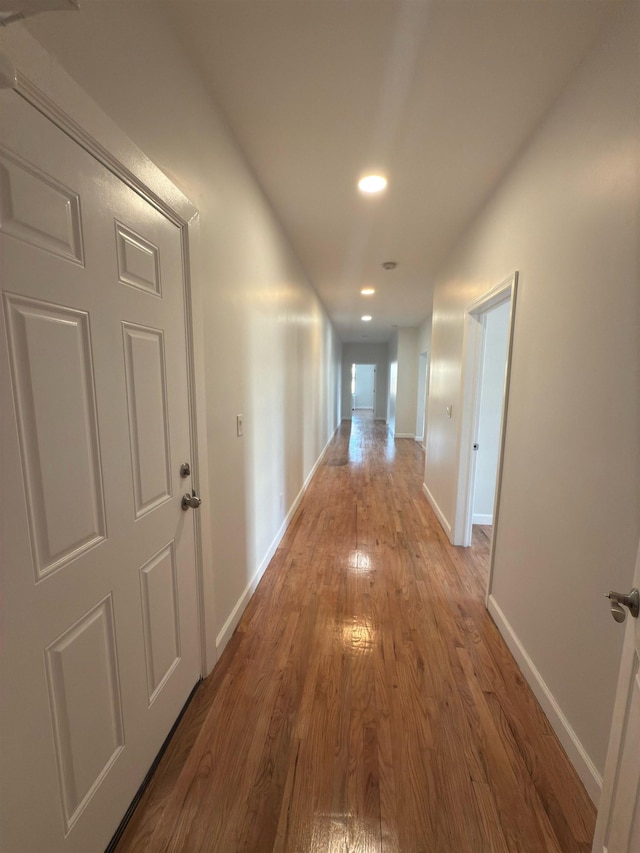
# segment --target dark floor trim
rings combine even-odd
[[[159,763],[167,748],[183,716],[202,682],[202,678],[200,678],[193,688],[189,696],[162,745],[151,766],[118,827],[104,853],[114,853],[115,849],[123,834],[125,829],[133,814]]]

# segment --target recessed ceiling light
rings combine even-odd
[[[358,186],[361,191],[365,193],[378,193],[385,189],[387,185],[387,180],[385,177],[378,175],[369,175],[364,177],[358,182]]]
[[[375,293],[375,289],[371,287],[366,287],[361,289],[361,294],[367,296],[372,295]]]
[[[365,322],[368,322],[372,320],[372,316],[368,315],[363,315],[365,316],[362,316],[361,320]]]

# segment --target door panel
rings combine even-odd
[[[176,564],[174,543],[172,542],[144,566],[140,572],[148,690],[150,705],[154,700],[158,693],[180,659],[180,641],[179,608]]]
[[[625,625],[625,636],[609,746],[593,847],[594,853],[636,853],[640,848],[640,737],[640,618],[631,618],[628,614]],[[640,545],[633,582],[633,587],[640,588]]]
[[[64,814],[65,832],[69,832],[83,807],[124,747],[124,730],[118,673],[112,596],[108,596],[46,649],[46,658],[51,710],[54,727],[54,739]],[[91,719],[90,727],[84,724]]]
[[[40,580],[104,539],[106,529],[97,425],[88,314],[5,293],[5,311],[8,333],[12,380],[18,418],[18,430],[28,503],[29,522],[36,580]],[[66,489],[69,480],[75,484],[74,513],[68,512]]]
[[[150,329],[123,323],[125,369],[128,403],[129,427],[133,476],[135,513],[137,519],[171,497],[170,488],[169,427],[167,413],[167,404],[164,337],[162,331]]]
[[[159,296],[161,295],[160,280],[159,249],[122,224],[116,221],[116,245],[118,265],[118,277],[120,282],[140,289]]]
[[[71,260],[83,263],[79,199],[77,195],[69,190],[50,176],[24,161],[18,155],[0,147],[0,209],[2,216],[2,231],[28,243]]]
[[[613,804],[610,829],[607,840],[607,850],[612,853],[640,850],[640,826],[638,758],[640,754],[640,691],[637,654],[635,654],[630,698],[624,728],[624,733]]]
[[[182,512],[180,498],[192,485],[180,477],[180,464],[191,460],[182,239],[180,229],[13,92],[0,92],[0,278],[3,294],[0,321],[0,423],[2,430],[2,596],[0,600],[2,703],[2,745],[0,849],[13,851],[99,851],[105,848],[200,673],[193,511]]]

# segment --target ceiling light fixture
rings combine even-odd
[[[368,194],[377,193],[385,189],[387,185],[387,180],[385,177],[378,175],[369,175],[364,177],[358,182],[358,186],[361,191]]]
[[[371,287],[366,287],[361,289],[361,294],[367,296],[372,295],[375,293],[375,289]]]
[[[368,322],[372,320],[372,316],[368,315],[365,315],[361,317],[361,320],[364,322]]]

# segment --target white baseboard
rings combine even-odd
[[[263,561],[240,597],[216,639],[216,653],[217,659],[219,659],[237,626],[243,613],[261,578],[266,567]]]
[[[415,439],[414,434],[408,433],[396,433],[398,432],[394,433],[394,438],[399,439]]]
[[[433,497],[425,483],[422,484],[422,489],[437,518],[444,530],[451,541],[452,531],[451,525]]]
[[[420,446],[423,446],[423,436],[414,435],[414,440],[420,444]]]
[[[337,426],[316,461],[299,492],[288,511],[286,516],[252,578],[239,598],[216,639],[216,655],[218,659],[233,634],[248,603],[278,547],[313,477],[322,461],[337,430]]]
[[[602,787],[602,778],[543,678],[526,651],[508,620],[493,596],[489,595],[488,609],[509,649],[542,708],[593,802],[597,807]]]
[[[472,519],[472,524],[487,525],[493,525],[493,514],[473,514]]]

